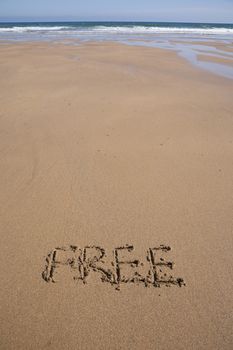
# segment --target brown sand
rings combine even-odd
[[[231,349],[233,340],[232,332],[233,288],[232,282],[233,214],[233,82],[197,69],[171,52],[150,48],[130,47],[113,44],[90,44],[83,46],[67,46],[37,43],[6,45],[0,47],[0,203],[1,291],[0,350],[51,349],[140,349],[173,350]],[[147,248],[167,244],[173,249],[165,255],[175,262],[172,276],[184,278],[186,285],[156,288],[139,283],[122,283],[119,292],[109,283],[101,283],[100,273],[91,271],[86,284],[72,279],[70,265],[62,266],[56,272],[59,277],[57,283],[45,282],[41,275],[45,265],[45,256],[54,248],[72,244],[82,247],[93,245],[104,247],[111,259],[113,248],[132,243],[136,251],[128,254],[145,260]]]

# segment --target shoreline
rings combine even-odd
[[[144,39],[138,40],[131,39],[125,40],[108,40],[104,41],[98,40],[92,40],[84,41],[80,39],[69,38],[48,40],[39,40],[31,41],[25,40],[8,42],[10,41],[0,42],[0,45],[15,45],[20,44],[29,45],[34,43],[44,45],[59,45],[76,46],[92,44],[121,45],[125,45],[129,46],[159,49],[175,52],[179,56],[183,58],[191,64],[203,71],[209,72],[218,76],[233,80],[233,54],[231,49],[232,45],[232,41],[224,44],[221,40],[211,41],[206,40],[199,43],[199,38],[187,40],[188,39],[179,40],[179,38],[161,39],[158,38],[154,42],[152,39],[142,40]]]

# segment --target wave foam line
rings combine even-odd
[[[224,35],[233,34],[233,28],[198,28],[176,27],[159,27],[153,26],[149,27],[141,26],[132,26],[134,27],[126,26],[117,26],[113,27],[107,26],[94,26],[92,27],[70,26],[15,26],[13,27],[8,27],[0,28],[0,33],[15,32],[15,33],[36,32],[60,32],[74,34],[76,33],[81,34],[92,34],[90,33],[99,34],[103,33],[108,34],[148,34],[186,34],[213,35],[217,35],[219,34]]]
[[[42,31],[58,31],[66,29],[70,29],[70,27],[58,26],[45,27],[29,26],[21,27],[13,26],[15,27],[1,28],[0,27],[0,32],[17,32],[19,33],[35,31],[35,32]]]

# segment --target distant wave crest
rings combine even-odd
[[[15,26],[8,26],[0,27],[0,33],[43,33],[41,32],[47,33],[51,32],[56,33],[71,34],[75,35],[76,34],[80,35],[85,34],[173,34],[186,34],[209,35],[222,35],[233,34],[233,28],[221,27],[186,27],[161,26],[157,26],[129,25],[121,25],[117,26],[99,25],[87,26],[89,25],[82,26],[73,24],[75,25],[60,26],[52,25],[31,26],[27,25]]]
[[[194,28],[178,27],[162,27],[150,26],[152,27],[138,26],[129,27],[119,26],[114,27],[98,26],[100,27],[95,27],[93,30],[97,32],[121,33],[124,34],[124,33],[129,34],[129,33],[136,34],[140,34],[151,33],[153,34],[160,33],[164,34],[169,33],[180,34],[178,33],[185,34],[233,34],[233,29],[229,28],[198,28],[192,27]]]
[[[13,27],[8,27],[0,28],[0,33],[3,32],[15,32],[19,33],[30,32],[49,31],[58,31],[66,29],[69,29],[69,27],[59,26],[38,26],[15,26]]]

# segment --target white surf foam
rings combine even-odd
[[[116,26],[114,27],[108,26],[80,27],[72,26],[16,26],[10,27],[0,28],[0,33],[15,32],[15,33],[36,32],[61,32],[67,31],[67,33],[80,34],[90,33],[97,34],[133,34],[187,34],[210,35],[233,35],[233,29],[224,27],[220,28],[202,28],[174,27],[138,26]]]
[[[14,32],[18,33],[31,32],[48,31],[59,31],[65,29],[69,29],[69,27],[59,26],[54,26],[48,27],[44,26],[24,26],[26,27],[20,26],[13,26],[15,27],[0,28],[0,33],[3,32]]]
[[[233,29],[229,28],[194,28],[196,27],[191,28],[179,27],[155,27],[153,26],[149,27],[141,26],[125,27],[121,26],[123,27],[118,26],[114,27],[98,26],[100,27],[95,27],[94,26],[93,31],[98,32],[119,33],[123,34],[123,33],[127,34],[131,33],[133,34],[158,33],[166,34],[170,33],[179,34],[196,34],[205,35],[212,34],[214,35],[219,34],[223,35],[224,34],[233,34]]]

